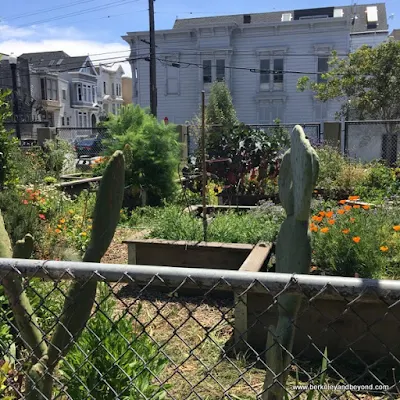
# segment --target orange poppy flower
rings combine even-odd
[[[380,251],[385,252],[387,252],[389,250],[388,246],[381,246],[380,249]]]
[[[355,222],[355,218],[350,218],[350,222],[354,223]]]
[[[325,211],[320,211],[319,214],[322,218],[323,217],[326,215]]]
[[[350,233],[350,229],[344,229],[343,228],[342,233],[346,234]]]
[[[339,203],[343,205],[347,203],[345,202],[348,200],[340,200]]]
[[[352,238],[353,242],[358,243],[360,242],[361,238],[358,236]]]
[[[348,200],[349,199],[351,201],[355,201],[360,199],[360,197],[358,196],[349,196]]]
[[[349,205],[345,205],[343,208],[345,209],[343,210],[349,211],[353,208]]]
[[[321,228],[320,232],[321,230],[321,233],[325,233],[329,232],[329,228],[327,227],[323,227],[325,228]]]
[[[353,208],[356,209],[360,209],[360,205],[354,205]]]
[[[312,220],[317,222],[321,222],[323,218],[319,216],[314,216],[313,215]]]
[[[57,233],[60,233],[61,231],[61,230],[57,228],[58,229],[55,229],[56,234]]]
[[[370,206],[368,205],[362,205],[362,208],[366,210],[370,209]]]
[[[312,232],[316,232],[318,231],[318,227],[314,224],[311,224],[310,227],[310,231]]]
[[[395,225],[397,226],[393,226],[393,228],[396,232],[399,231],[400,231],[400,225]]]
[[[332,218],[333,214],[333,211],[328,211],[330,212],[326,212],[325,216],[327,217],[325,218]]]
[[[328,219],[328,223],[331,225],[334,225],[335,224],[335,220],[334,219],[330,219],[329,221]]]
[[[345,214],[345,210],[341,209],[340,209],[336,212],[339,212],[337,213],[341,215]]]

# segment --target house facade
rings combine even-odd
[[[84,128],[95,127],[99,119],[99,106],[97,100],[97,73],[89,57],[85,56],[79,57],[72,57],[61,51],[56,52],[26,53],[20,56],[29,61],[30,69],[32,96],[35,100],[34,111],[38,117],[50,121],[50,126],[61,127],[80,127]]]
[[[117,69],[107,68],[103,66],[95,67],[98,75],[97,86],[97,90],[99,97],[100,115],[105,116],[111,113],[115,115],[118,114],[124,102],[122,92],[122,78],[124,71],[120,65]]]
[[[302,76],[308,76],[314,80],[322,80],[321,73],[327,72],[329,56],[334,49],[343,57],[363,44],[374,46],[387,38],[388,31],[385,4],[344,6],[254,14],[184,19],[178,19],[172,29],[156,31],[157,83],[158,119],[168,117],[169,121],[180,124],[190,121],[199,111],[201,102],[201,90],[205,91],[207,99],[212,82],[225,80],[231,92],[238,119],[247,124],[271,124],[277,118],[286,123],[322,122],[334,119],[339,106],[336,102],[321,103],[316,101],[312,92],[297,92],[297,81]],[[150,103],[149,91],[148,32],[129,32],[123,38],[131,47],[130,61],[132,70],[132,101],[146,108]]]

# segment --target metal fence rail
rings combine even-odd
[[[400,346],[398,335],[400,328],[400,282],[321,276],[295,275],[149,266],[139,266],[5,259],[0,259],[0,280],[9,279],[13,273],[24,277],[24,288],[33,305],[42,331],[49,339],[62,313],[62,305],[70,281],[79,280],[83,286],[92,279],[99,282],[98,293],[90,319],[81,336],[53,374],[55,385],[54,398],[67,399],[259,399],[272,385],[264,387],[265,375],[272,376],[276,385],[280,377],[266,360],[268,352],[267,334],[272,332],[283,306],[277,301],[283,294],[302,298],[300,312],[291,322],[296,332],[285,389],[286,399],[349,399],[398,398]],[[12,366],[0,391],[0,396],[12,395],[16,398],[25,398],[27,394],[23,382],[27,352],[22,349],[22,339],[3,299],[0,322],[0,345],[3,361],[11,362]],[[11,327],[12,338],[5,338],[3,333],[7,327]]]

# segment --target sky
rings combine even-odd
[[[0,9],[0,53],[19,55],[25,52],[51,51],[62,50],[71,56],[88,55],[95,62],[117,67],[118,62],[129,56],[129,45],[120,37],[130,31],[144,31],[149,29],[148,14],[148,0],[12,0],[2,2]],[[354,5],[355,0],[347,0],[335,2],[327,0],[282,0],[274,2],[255,0],[248,2],[225,0],[204,0],[200,1],[190,0],[155,0],[155,29],[171,29],[176,18],[186,18],[219,15],[252,13],[332,6]],[[400,28],[400,0],[386,0],[386,5],[390,30]],[[125,73],[131,77],[130,64],[122,63]],[[365,0],[355,2],[359,4],[374,4],[374,1]]]

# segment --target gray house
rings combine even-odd
[[[277,118],[286,123],[320,122],[334,119],[339,104],[332,102],[323,104],[315,100],[311,92],[299,93],[296,88],[298,78],[307,75],[314,79],[321,79],[320,73],[328,69],[328,57],[333,49],[343,56],[365,44],[374,46],[388,38],[388,28],[385,3],[372,5],[342,6],[255,14],[220,16],[176,20],[173,29],[156,31],[158,114],[159,120],[167,116],[170,122],[183,123],[190,120],[199,111],[202,89],[208,93],[212,82],[224,80],[230,89],[238,117],[243,123],[270,124]],[[130,61],[132,70],[133,102],[145,107],[149,106],[149,33],[145,32],[128,32],[123,38],[131,47]]]

